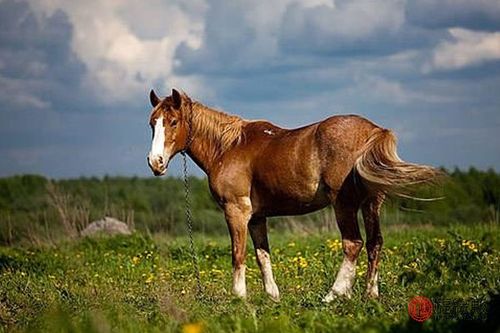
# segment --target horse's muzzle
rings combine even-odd
[[[161,176],[165,174],[166,172],[168,162],[165,161],[167,160],[160,155],[153,156],[149,155],[147,158],[148,164],[152,171],[155,176]]]

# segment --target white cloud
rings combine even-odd
[[[260,1],[249,3],[245,1],[188,0],[138,2],[133,0],[85,1],[41,0],[29,4],[39,12],[49,14],[61,8],[67,15],[73,27],[72,49],[87,68],[84,85],[110,103],[129,101],[138,98],[145,99],[145,92],[154,84],[166,89],[176,86],[201,99],[213,96],[212,73],[235,73],[247,69],[264,69],[268,66],[294,66],[296,60],[301,64],[314,63],[314,49],[323,47],[328,51],[348,52],[374,44],[383,50],[398,41],[391,38],[405,31],[405,0],[374,1],[370,0],[294,0]],[[500,58],[500,33],[478,32],[459,28],[449,29],[453,40],[441,42],[432,53],[432,58],[424,67],[424,71],[456,69]],[[417,98],[414,94],[402,91],[400,86],[392,82],[376,80],[371,83],[373,89],[383,95],[392,95],[397,103],[406,103]],[[397,72],[408,72],[421,65],[407,59],[400,59],[394,54],[388,67]],[[293,58],[287,48],[301,47],[312,56]],[[422,52],[406,51],[398,54],[414,57]],[[383,58],[373,56],[372,62],[378,67]],[[377,73],[377,68],[367,68]]]
[[[457,98],[449,96],[441,91],[433,91],[433,89],[427,89],[424,87],[414,87],[409,84],[392,79],[383,77],[378,75],[364,74],[357,74],[354,79],[354,84],[344,89],[339,91],[339,95],[344,95],[354,99],[357,96],[363,96],[364,99],[369,99],[373,102],[378,103],[384,103],[388,105],[396,106],[400,107],[412,105],[416,103],[436,104],[453,102]]]
[[[198,0],[186,2],[164,2],[157,0],[146,3],[131,0],[125,1],[106,1],[94,0],[84,1],[42,0],[30,4],[39,13],[49,14],[59,9],[63,10],[68,16],[73,28],[72,49],[88,69],[86,85],[106,101],[128,101],[138,97],[154,83],[160,83],[167,89],[182,82],[182,87],[191,91],[200,90],[197,82],[191,78],[179,78],[173,72],[173,65],[175,50],[180,43],[185,43],[195,49],[200,46],[203,29],[204,4]]]
[[[277,62],[281,64],[285,57],[279,51],[279,42],[283,19],[288,8],[295,5],[305,9],[316,7],[333,8],[335,5],[333,0],[276,0],[272,1],[264,0],[247,1],[243,0],[224,1],[216,0],[207,0],[208,9],[204,18],[204,27],[201,47],[195,49],[188,46],[179,48],[177,63],[179,71],[186,73],[194,72],[208,74],[221,74],[225,75],[245,71],[265,68]]]
[[[12,108],[21,109],[37,109],[35,110],[47,109],[51,106],[50,103],[42,99],[35,95],[30,93],[29,89],[26,89],[26,83],[22,80],[5,77],[0,76],[0,85],[1,89],[0,94],[0,104],[8,105]]]
[[[488,61],[500,59],[500,32],[483,32],[473,31],[461,28],[453,28],[448,30],[454,40],[446,41],[439,44],[433,52],[432,58],[429,64],[424,67],[424,71],[435,70],[453,70],[483,63]]]
[[[289,7],[284,17],[281,35],[283,46],[293,49],[310,48],[312,47],[326,50],[337,49],[341,51],[348,49],[358,49],[366,46],[365,44],[375,39],[397,33],[404,24],[405,20],[404,1],[400,0],[383,0],[379,1],[365,0],[354,0],[350,1],[338,0],[331,6],[320,5],[314,6],[305,6],[297,3]]]

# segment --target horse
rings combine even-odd
[[[358,115],[337,115],[297,129],[283,129],[265,120],[251,121],[210,108],[173,89],[171,95],[160,99],[152,89],[149,96],[152,107],[149,123],[152,130],[152,145],[147,160],[154,176],[165,175],[170,160],[179,152],[184,152],[207,174],[210,192],[223,211],[231,239],[233,278],[232,290],[235,296],[246,298],[245,266],[247,231],[251,236],[265,291],[273,300],[279,301],[280,294],[273,275],[267,231],[267,217],[306,214],[332,205],[342,240],[343,260],[333,285],[322,301],[329,302],[338,297],[351,297],[355,276],[357,260],[363,245],[356,213],[361,210],[367,237],[366,246],[368,257],[366,296],[373,299],[379,296],[378,269],[383,241],[379,220],[381,206],[388,194],[397,193],[411,185],[429,182],[437,177],[441,171],[433,167],[404,162],[398,156],[396,150],[396,137],[392,131],[381,127]]]

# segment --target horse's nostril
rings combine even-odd
[[[159,158],[159,163],[162,164],[163,162],[163,158],[161,155]]]

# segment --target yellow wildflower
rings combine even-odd
[[[477,248],[476,244],[475,244],[471,242],[468,247],[470,251],[471,250],[473,252],[478,252],[478,248]]]
[[[327,239],[326,243],[328,248],[332,251],[336,251],[342,248],[342,242],[338,239],[333,240],[329,239]]]
[[[462,240],[461,244],[462,246],[467,248],[471,251],[474,252],[478,252],[478,250],[477,245],[473,242],[469,240]]]
[[[303,257],[299,255],[295,257],[291,260],[300,268],[304,268],[308,266],[308,264],[307,260]]]
[[[194,323],[184,324],[182,327],[182,332],[185,333],[201,333],[203,330],[203,325],[201,322],[198,322]]]
[[[148,284],[154,281],[154,274],[152,273],[150,273],[145,281],[146,284]]]

